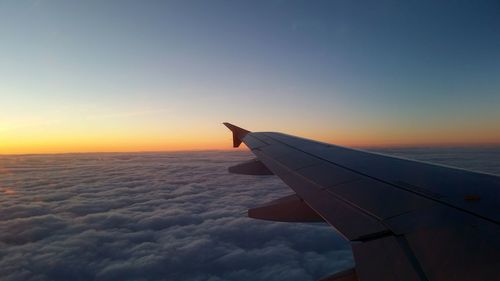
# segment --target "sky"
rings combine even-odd
[[[498,1],[114,1],[22,1],[6,0],[0,3],[0,154],[108,151],[149,151],[221,149],[230,147],[232,137],[220,123],[228,121],[253,131],[279,131],[348,146],[450,146],[500,144],[500,5]]]

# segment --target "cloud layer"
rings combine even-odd
[[[347,245],[330,227],[320,224],[296,224],[259,221],[247,218],[245,212],[249,208],[291,193],[290,189],[275,177],[256,177],[227,174],[227,167],[250,158],[250,154],[245,152],[198,152],[192,153],[118,154],[83,154],[48,156],[0,156],[0,276],[2,280],[279,280],[314,280],[352,265],[352,256]]]
[[[352,256],[348,246],[330,227],[320,224],[301,224],[281,223],[253,220],[246,217],[247,209],[291,193],[290,189],[275,177],[258,177],[227,174],[227,167],[251,158],[249,152],[194,152],[190,153],[87,154],[35,156],[0,156],[0,279],[12,281],[23,280],[184,280],[192,281],[253,280],[314,280],[352,265]],[[500,149],[393,149],[380,152],[500,174]]]

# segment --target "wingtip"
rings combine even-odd
[[[237,148],[241,144],[243,137],[247,134],[251,132],[227,122],[223,122],[223,126],[224,124],[228,129],[232,131],[233,135],[233,147]]]
[[[228,122],[223,122],[222,124],[228,128],[228,129],[232,131],[232,127],[237,127]]]
[[[226,126],[227,128],[233,132],[237,132],[239,134],[243,135],[243,136],[251,132],[247,130],[232,124],[228,122],[223,122],[222,124]]]

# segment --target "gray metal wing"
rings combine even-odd
[[[296,196],[273,202],[252,212],[253,217],[275,220],[291,214],[284,221],[309,221],[320,218],[327,222],[351,243],[356,265],[354,269],[330,277],[323,280],[349,280],[372,281],[389,280],[400,281],[404,280],[443,281],[500,280],[500,177],[356,150],[273,132],[250,132],[230,124],[224,123],[233,133],[233,143],[236,148],[242,141],[258,158],[232,170],[250,174],[276,174],[295,192]],[[285,212],[279,208],[291,209]]]

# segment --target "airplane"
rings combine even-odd
[[[350,243],[355,261],[354,267],[323,278],[322,281],[500,281],[500,177],[494,175],[388,156],[311,140],[275,132],[252,132],[228,123],[222,123],[233,132],[233,147],[239,147],[243,142],[257,158],[229,168],[230,173],[250,175],[276,175],[293,190],[293,194],[249,210],[247,215],[252,218],[286,222],[326,222]]]

